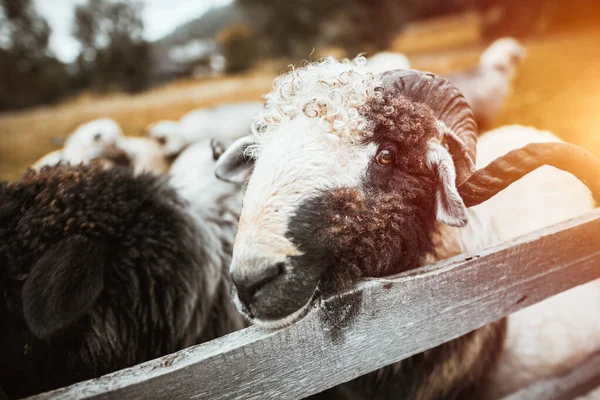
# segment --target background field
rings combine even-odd
[[[49,139],[53,136],[64,137],[79,124],[98,117],[110,117],[119,122],[127,135],[141,135],[145,126],[160,119],[176,119],[194,108],[239,101],[258,100],[269,90],[278,70],[260,69],[252,73],[225,78],[181,81],[137,95],[113,95],[102,97],[82,96],[63,104],[20,112],[0,114],[0,178],[13,180],[29,165],[44,154],[56,148]],[[552,130],[566,140],[586,147],[600,157],[600,28],[527,40],[526,45],[528,55],[516,79],[513,94],[492,125],[521,124]],[[480,52],[486,46],[466,46],[446,51],[420,51],[418,38],[408,55],[415,68],[428,70],[442,74],[474,65]]]

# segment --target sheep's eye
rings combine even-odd
[[[102,137],[101,133],[96,133],[94,136],[93,140],[96,142],[100,141]]]
[[[159,144],[159,145],[164,146],[166,143],[166,138],[164,137],[160,137],[156,139]]]
[[[379,165],[386,166],[392,163],[394,159],[392,151],[388,149],[382,149],[376,156],[376,160]]]
[[[496,69],[503,73],[507,73],[509,71],[509,67],[507,65],[501,64],[499,64],[495,66]]]

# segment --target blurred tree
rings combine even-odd
[[[257,59],[257,48],[254,35],[248,27],[244,25],[235,24],[230,26],[222,31],[217,38],[217,43],[222,47],[222,53],[226,60],[226,72],[233,73],[244,71],[253,66]]]
[[[348,9],[352,7],[356,0],[334,0],[328,1],[306,0],[287,1],[269,0],[238,0],[238,4],[246,12],[248,21],[252,24],[254,29],[258,34],[258,44],[261,54],[280,56],[296,56],[305,57],[309,55],[315,45],[319,42],[320,26],[322,22],[330,20],[337,13],[346,13]]]
[[[237,0],[237,4],[243,8],[254,29],[258,33],[261,50],[271,55],[280,56],[307,57],[313,48],[334,45],[343,46],[350,55],[365,51],[372,52],[386,48],[407,22],[417,18],[462,9],[474,4],[476,0],[300,0],[292,1],[270,0]]]
[[[582,9],[582,5],[568,7],[574,1],[583,4],[594,4],[589,0],[389,0],[297,0],[293,1],[277,0],[236,0],[236,4],[246,13],[246,18],[256,33],[260,54],[268,56],[285,56],[305,58],[316,48],[331,46],[342,46],[350,56],[366,51],[370,53],[382,50],[388,47],[395,36],[399,34],[407,23],[416,20],[469,10],[485,12],[495,7],[500,7],[502,14],[489,28],[485,26],[485,32],[489,39],[503,35],[524,36],[531,35],[535,30],[540,18],[545,19],[544,23],[549,24],[549,17],[541,14],[551,13],[552,20],[559,20],[562,14],[556,11],[559,3],[571,10]]]
[[[73,29],[73,35],[79,42],[81,46],[81,52],[76,62],[78,69],[78,75],[77,84],[84,87],[89,86],[96,90],[102,91],[116,89],[132,92],[140,91],[150,86],[152,61],[149,44],[143,39],[144,26],[141,18],[142,8],[142,1],[112,0],[89,0],[85,3],[77,6],[75,12],[75,23]]]
[[[36,12],[31,0],[0,0],[0,109],[21,108],[55,101],[66,92],[68,85],[68,76],[64,65],[57,60],[48,49],[49,40],[51,31],[47,22]]]

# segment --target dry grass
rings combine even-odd
[[[119,121],[127,135],[139,135],[149,123],[162,119],[176,119],[194,108],[238,101],[257,100],[270,89],[274,74],[264,72],[229,78],[179,82],[135,96],[115,95],[100,98],[83,97],[65,104],[18,113],[0,115],[0,178],[12,179],[19,175],[27,165],[54,148],[49,139],[53,136],[65,136],[79,124],[98,117],[109,117]],[[597,73],[600,69],[600,30],[596,30],[527,41],[528,56],[516,80],[514,92],[503,111],[494,122],[494,126],[518,123],[554,131],[566,140],[585,146],[600,157],[600,136],[595,132],[600,131],[600,77]],[[482,45],[440,53],[411,55],[411,60],[416,68],[445,73],[475,64]]]
[[[522,124],[550,130],[570,142],[586,147],[600,158],[600,68],[600,29],[596,29],[529,40],[525,43],[528,55],[515,80],[513,91],[502,111],[493,122],[491,128],[509,124]],[[431,54],[418,57],[413,63],[416,68],[423,69],[442,74],[468,67],[475,64],[483,46],[452,51],[446,54]]]
[[[126,135],[139,136],[147,125],[160,119],[178,119],[187,112],[199,107],[206,107],[223,103],[253,100],[262,100],[261,96],[271,88],[273,75],[254,74],[236,77],[179,82],[141,94],[132,96],[121,94],[102,97],[82,96],[70,102],[53,107],[45,107],[29,111],[0,115],[0,177],[4,179],[14,179],[29,165],[48,152],[56,149],[49,139],[53,136],[64,137],[82,123],[96,118],[107,117],[115,119],[121,126]]]

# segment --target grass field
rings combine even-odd
[[[138,95],[130,96],[121,94],[102,97],[82,97],[60,105],[7,114],[0,114],[0,179],[14,179],[29,165],[45,153],[55,149],[50,140],[52,136],[65,136],[81,123],[100,117],[109,117],[119,121],[126,135],[139,135],[148,124],[161,119],[176,119],[194,108],[239,101],[258,100],[270,89],[275,74],[265,72],[234,77],[178,82]],[[526,42],[528,56],[516,79],[514,90],[504,109],[494,122],[494,126],[518,123],[551,130],[568,141],[585,146],[600,157],[600,45],[600,29],[534,39]],[[411,54],[410,58],[415,68],[444,73],[474,64],[482,47],[476,46],[441,53]]]

